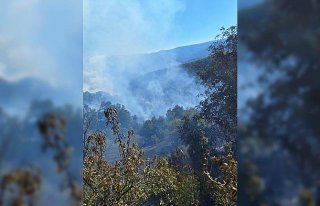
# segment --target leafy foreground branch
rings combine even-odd
[[[60,173],[64,175],[63,189],[68,189],[70,198],[70,205],[75,206],[80,206],[82,203],[82,190],[80,185],[72,171],[70,165],[72,148],[71,147],[66,139],[65,128],[65,121],[64,119],[53,114],[45,114],[42,118],[38,120],[38,128],[42,138],[44,141],[42,146],[43,152],[50,150],[54,153],[53,160],[55,161],[57,168],[57,173]]]
[[[143,152],[135,142],[134,132],[130,129],[125,136],[121,134],[116,110],[110,108],[105,111],[106,123],[110,126],[119,150],[120,159],[112,164],[107,161],[106,152],[106,134],[101,132],[95,132],[84,136],[83,182],[84,184],[84,205],[151,205],[199,205],[199,192],[203,184],[206,188],[207,192],[217,205],[235,205],[236,181],[236,164],[232,151],[224,158],[209,158],[214,162],[218,162],[222,164],[219,178],[213,178],[212,173],[208,172],[208,166],[201,172],[196,172],[186,161],[187,157],[177,149],[177,153],[171,157],[155,157],[151,159],[145,158]]]
[[[0,151],[0,206],[8,205],[9,206],[24,206],[26,205],[31,206],[42,205],[46,200],[43,196],[43,183],[46,177],[42,172],[42,168],[40,168],[31,164],[27,166],[23,165],[13,165],[12,167],[2,167],[1,160],[6,160],[4,157],[6,151]],[[71,156],[71,147],[66,139],[65,128],[65,120],[62,118],[57,116],[52,113],[49,113],[42,116],[37,122],[37,126],[42,138],[43,142],[42,146],[43,152],[49,151],[54,154],[53,159],[57,167],[57,171],[56,175],[61,174],[63,178],[62,187],[61,189],[68,190],[70,199],[70,205],[74,206],[78,206],[82,205],[82,190],[78,180],[71,170],[70,164]],[[3,149],[7,148],[10,142],[5,139],[5,141],[0,141],[0,148]],[[15,138],[15,134],[11,132],[9,137],[13,139]]]
[[[218,157],[211,157],[210,160],[214,164],[218,164],[220,172],[221,178],[213,178],[206,168],[203,172],[203,181],[206,188],[209,193],[210,197],[219,205],[236,205],[237,195],[237,162],[234,157],[234,153],[229,145],[226,145],[227,155]]]
[[[38,170],[34,168],[30,167],[31,168],[21,168],[10,171],[4,174],[0,179],[1,180],[0,187],[0,206],[5,205],[10,205],[14,206],[27,205],[34,206],[37,201],[38,197],[38,193],[40,189],[41,185],[41,176]]]
[[[105,113],[107,120],[107,124],[111,125],[112,131],[119,150],[120,160],[116,161],[113,165],[108,163],[105,156],[106,152],[106,135],[100,132],[96,132],[84,138],[84,144],[83,178],[84,184],[84,205],[142,205],[152,199],[161,205],[173,203],[174,199],[173,195],[176,188],[177,181],[175,171],[169,166],[168,159],[164,158],[155,158],[152,160],[145,159],[143,152],[134,141],[132,130],[128,132],[126,136],[121,135],[118,122],[116,118],[116,111],[113,109],[108,109]]]

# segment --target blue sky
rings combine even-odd
[[[227,27],[232,25],[236,25],[237,21],[237,0],[185,0],[184,3],[184,9],[176,14],[173,25],[172,32],[168,37],[171,43],[170,47],[173,47],[181,45],[185,45],[207,41],[211,40],[218,34],[219,30],[222,26]]]
[[[172,48],[179,46],[203,42],[213,40],[221,27],[228,27],[237,23],[237,0],[160,0],[156,1],[146,0],[124,0],[120,1],[114,0],[105,1],[101,0],[84,0],[84,55],[85,59],[92,55],[111,55],[149,52]]]

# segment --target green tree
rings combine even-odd
[[[188,146],[188,151],[191,161],[191,165],[199,182],[199,205],[235,205],[237,198],[237,162],[234,155],[235,140],[237,133],[236,127],[237,125],[237,27],[233,26],[227,29],[221,28],[222,34],[217,36],[219,42],[215,42],[210,48],[211,53],[210,57],[211,63],[206,69],[201,70],[198,74],[205,89],[203,96],[204,98],[198,107],[199,113],[192,116],[186,116],[180,131],[182,141]],[[215,131],[219,129],[223,131],[224,141],[220,142],[220,146],[223,142],[226,143],[224,150],[218,153],[217,148],[212,148],[212,142],[219,141]]]
[[[287,151],[293,159],[292,163],[299,167],[303,184],[307,187],[314,187],[320,178],[319,172],[320,168],[319,160],[320,152],[317,148],[320,146],[320,127],[317,125],[320,120],[320,100],[319,96],[320,90],[320,84],[319,80],[320,70],[320,58],[318,57],[320,41],[319,25],[320,19],[320,5],[319,1],[307,1],[271,0],[263,4],[241,12],[239,18],[240,26],[240,41],[253,53],[254,61],[263,66],[257,68],[261,74],[259,83],[265,90],[254,99],[249,102],[249,106],[252,112],[248,126],[248,130],[252,131],[249,135],[255,134],[255,137],[266,143],[275,145],[278,147]],[[257,29],[260,25],[264,25],[262,29]]]
[[[199,72],[201,82],[205,87],[206,89],[203,95],[204,99],[200,103],[199,107],[200,111],[200,117],[204,119],[207,123],[215,125],[222,129],[228,141],[234,141],[237,133],[237,26],[233,26],[227,29],[223,28],[221,30],[221,34],[217,36],[218,42],[212,44],[209,49],[211,53],[210,56],[211,63],[209,68]]]

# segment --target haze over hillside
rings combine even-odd
[[[79,91],[74,91],[70,89],[64,88],[62,91],[61,87],[58,88],[51,85],[47,82],[42,80],[29,77],[31,78],[25,78],[18,81],[13,82],[5,80],[0,78],[0,107],[8,113],[12,115],[16,115],[20,117],[24,116],[27,110],[29,109],[31,102],[36,101],[48,100],[52,101],[56,105],[61,106],[65,104],[71,104],[79,109],[82,105],[82,101],[79,101]]]
[[[100,66],[106,82],[101,82],[101,84],[95,84],[96,88],[84,88],[84,104],[97,109],[102,101],[110,101],[114,103],[119,103],[125,105],[129,111],[136,115],[141,119],[145,119],[154,116],[163,115],[168,109],[173,107],[177,104],[186,107],[194,107],[199,101],[198,95],[202,90],[201,86],[197,84],[195,76],[189,73],[183,64],[195,61],[207,57],[209,53],[208,48],[213,42],[206,42],[199,44],[184,46],[169,50],[163,50],[153,53],[128,56],[106,57],[99,60],[99,64],[94,64],[91,66]]]

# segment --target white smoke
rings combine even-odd
[[[60,90],[59,94],[68,94],[64,102],[78,106],[82,105],[82,63],[82,3],[76,0],[65,1],[63,0],[47,1],[35,0],[1,0],[0,7],[0,78],[12,84],[17,84],[22,81],[26,80],[39,80],[44,82],[56,90]],[[61,101],[60,96],[56,98],[52,94],[53,101]]]
[[[162,55],[145,54],[167,47],[167,43],[173,23],[176,14],[184,9],[183,1],[177,0],[143,1],[135,0],[122,0],[124,1],[112,0],[107,1],[99,0],[84,0],[84,91],[94,92],[101,91],[116,96],[119,102],[112,102],[123,104],[133,113],[143,118],[147,118],[153,115],[163,115],[168,108],[179,104],[185,106],[194,106],[198,101],[196,96],[199,92],[199,88],[195,83],[193,78],[180,68],[176,66],[181,64],[176,59],[175,54],[169,53]],[[134,93],[132,81],[140,81],[146,94]],[[148,77],[154,72],[166,68],[170,68],[161,73],[161,78],[154,77],[152,78]],[[169,82],[173,82],[176,89],[168,88]],[[180,91],[184,86],[188,88],[188,91]],[[168,99],[168,92],[172,95]],[[166,91],[169,89],[174,91]]]

